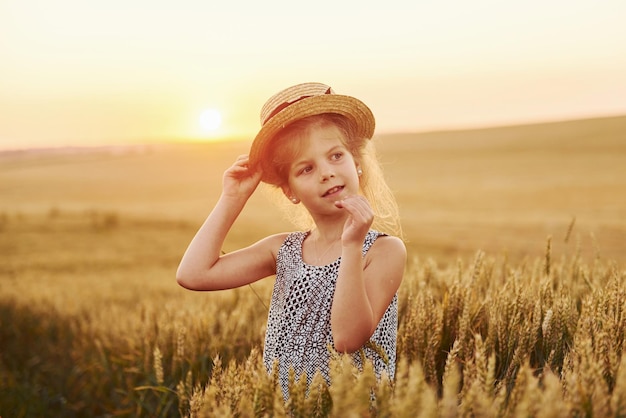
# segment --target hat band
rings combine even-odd
[[[310,97],[313,97],[313,95],[304,95],[306,96],[301,96],[291,101],[288,101],[284,102],[276,107],[263,121],[262,125],[263,125],[281,111],[293,104]],[[329,87],[324,93],[325,94],[332,94],[332,88]]]

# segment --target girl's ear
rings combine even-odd
[[[281,188],[284,194],[292,203],[296,204],[300,202],[300,201],[291,191],[291,190],[288,185],[282,185]]]
[[[358,176],[360,177],[363,173],[360,162],[359,161],[355,161],[355,165]]]
[[[280,186],[282,190],[282,191],[289,199],[291,196],[291,190],[287,184],[284,184]]]

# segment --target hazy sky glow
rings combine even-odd
[[[626,113],[626,2],[622,0],[434,1],[386,1],[382,2],[322,0],[306,3],[279,0],[257,1],[158,1],[0,0],[0,149],[37,146],[88,145],[205,136],[199,118],[205,108],[216,108],[222,113],[222,128],[211,135],[253,135],[259,128],[258,111],[267,97],[285,86],[304,81],[320,81],[332,85],[337,92],[355,95],[365,101],[376,114],[379,133],[469,127]]]

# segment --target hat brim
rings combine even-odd
[[[375,125],[375,119],[370,109],[361,101],[351,96],[332,94],[324,94],[302,99],[288,106],[279,112],[266,122],[257,134],[251,146],[249,160],[251,167],[259,168],[264,171],[262,181],[271,183],[271,174],[266,172],[264,162],[272,164],[263,158],[272,143],[273,138],[283,129],[293,122],[311,116],[327,113],[341,114],[356,128],[356,135],[362,139],[371,139],[374,133]]]

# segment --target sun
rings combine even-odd
[[[213,132],[217,130],[221,127],[222,120],[222,116],[219,110],[212,108],[207,108],[202,111],[199,118],[199,122],[201,129],[203,133],[209,133]]]

